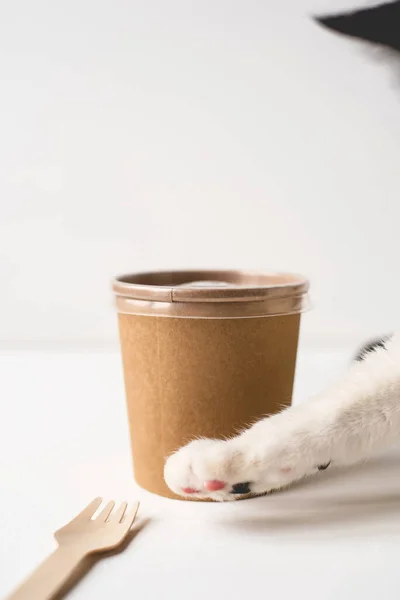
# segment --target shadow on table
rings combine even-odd
[[[243,502],[246,506],[246,511],[237,510],[229,516],[229,521],[224,520],[224,525],[245,530],[263,533],[296,534],[323,535],[335,531],[341,535],[358,535],[364,533],[371,534],[371,529],[378,533],[383,531],[392,534],[396,537],[400,535],[400,455],[376,459],[356,467],[326,471],[296,484],[286,491],[278,492],[253,500]]]

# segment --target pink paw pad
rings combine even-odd
[[[185,487],[181,490],[186,494],[190,494],[199,493],[199,490],[196,489],[191,487]]]
[[[226,487],[226,483],[218,480],[210,480],[204,482],[204,486],[206,490],[212,492],[221,490],[225,488]]]

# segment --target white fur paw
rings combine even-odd
[[[245,468],[245,458],[241,449],[236,447],[234,440],[227,441],[200,439],[192,442],[185,446],[168,458],[165,467],[164,474],[166,482],[172,491],[179,495],[201,498],[209,497],[219,501],[236,499],[238,494],[235,484],[243,484],[241,488],[242,494],[249,493],[246,486],[247,480],[243,480],[244,474],[248,475]]]
[[[227,441],[204,439],[196,440],[185,446],[169,457],[166,463],[164,474],[167,485],[178,495],[197,498],[211,498],[218,501],[231,501],[250,494],[260,494],[283,487],[305,475],[311,470],[305,466],[299,453],[293,461],[293,447],[288,457],[287,452],[287,445],[283,439],[278,443],[260,445],[257,437],[244,434]],[[311,471],[317,472],[319,467],[315,466]]]

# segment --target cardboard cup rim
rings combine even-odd
[[[195,271],[164,271],[128,274],[117,277],[113,282],[113,289],[115,293],[118,312],[159,316],[181,317],[228,318],[246,316],[270,316],[304,312],[309,307],[308,296],[309,282],[305,277],[293,273],[283,272],[262,272],[230,270],[197,270]],[[229,287],[207,285],[203,287],[190,287],[190,281],[211,281],[228,283]]]

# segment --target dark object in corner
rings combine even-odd
[[[339,33],[364,40],[368,42],[390,48],[400,52],[400,1],[388,3],[377,5],[360,10],[332,16],[323,16],[315,17],[316,21],[327,28]]]
[[[387,342],[391,339],[391,335],[387,335],[376,339],[369,342],[362,347],[358,352],[355,357],[355,361],[361,361],[365,359],[370,353],[375,351],[381,348],[386,349]]]

